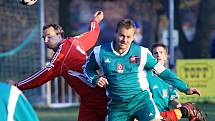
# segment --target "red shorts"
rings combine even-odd
[[[79,94],[80,98],[80,105],[79,112],[78,121],[104,121],[107,114],[107,107],[108,97],[107,99],[105,88],[98,87],[92,88],[91,87],[87,85],[78,78],[72,76],[67,73],[64,73],[64,77],[73,89]]]
[[[105,90],[104,88],[96,87],[93,91],[88,94],[84,96],[81,96],[80,105],[78,120],[79,121],[105,121],[105,118],[107,114],[107,104],[108,100],[106,95]]]
[[[177,117],[174,111],[175,110],[171,110],[164,112],[160,112],[161,116],[165,119],[167,119],[164,121],[178,121]]]

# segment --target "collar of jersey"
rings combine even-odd
[[[130,48],[130,45],[127,50],[121,54],[120,54],[116,51],[114,49],[113,44],[113,40],[111,43],[111,48],[114,54],[118,56],[123,56],[128,53],[128,52]]]

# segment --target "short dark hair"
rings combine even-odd
[[[156,43],[152,45],[151,52],[153,52],[154,48],[159,47],[163,47],[166,51],[167,53],[168,51],[167,46],[165,44],[161,43]]]
[[[60,25],[56,24],[49,24],[44,26],[43,27],[43,31],[47,29],[48,28],[53,27],[56,32],[57,35],[61,34],[59,35],[63,36],[64,31]]]
[[[136,27],[134,21],[133,21],[130,19],[124,19],[120,21],[119,21],[117,25],[116,32],[117,33],[121,27],[125,27],[127,29],[133,28],[136,29]]]

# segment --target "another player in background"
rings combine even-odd
[[[154,69],[158,73],[160,78],[164,79],[172,84],[178,84],[183,83],[174,73],[157,62],[157,60],[153,57],[148,49],[133,43],[136,29],[133,21],[129,19],[125,19],[120,21],[117,25],[116,31],[115,38],[112,42],[102,45],[95,47],[90,55],[84,67],[84,72],[90,83],[95,86],[105,87],[108,92],[110,99],[108,115],[108,121],[133,121],[135,117],[140,121],[147,121],[151,120],[156,121],[160,120],[160,114],[154,103],[149,90],[149,85],[147,79],[146,70]],[[193,88],[182,87],[181,91],[182,90],[191,94],[196,93],[200,93],[196,90],[191,89]],[[99,75],[96,70],[101,70]]]
[[[49,63],[42,69],[38,71],[29,77],[15,84],[19,89],[24,90],[34,88],[40,86],[45,83],[59,76],[63,76],[70,86],[79,94],[80,98],[80,108],[79,112],[78,121],[104,121],[106,116],[107,110],[107,97],[104,88],[98,87],[92,88],[83,81],[85,77],[82,73],[82,66],[85,62],[87,57],[86,52],[94,46],[96,42],[99,35],[100,31],[99,23],[102,21],[104,16],[102,11],[97,11],[94,15],[94,17],[90,24],[89,28],[89,32],[84,33],[78,36],[73,37],[69,37],[64,40],[62,36],[63,32],[62,28],[58,25],[54,24],[47,25],[43,27],[43,35],[45,44],[47,48],[51,49],[55,52]]]
[[[39,121],[38,117],[36,113],[29,102],[28,101],[23,94],[17,87],[9,85],[5,83],[0,82],[0,121]]]
[[[134,42],[139,45],[141,46],[143,42],[142,43],[143,40],[142,29],[137,20],[135,21],[134,22],[136,29],[135,35],[134,38]]]
[[[165,119],[167,121],[177,121],[181,119],[182,118],[189,118],[190,121],[204,121],[204,119],[197,113],[200,113],[196,106],[191,103],[186,103],[181,105],[179,102],[177,106],[176,107],[178,108],[174,109],[171,109],[169,108],[170,104],[174,102],[178,97],[178,93],[176,92],[176,88],[162,80],[155,74],[151,71],[150,71],[147,73],[151,76],[147,76],[151,79],[147,79],[149,80],[149,86],[151,91],[156,105],[161,113],[161,114]],[[167,48],[164,44],[160,43],[157,43],[153,45],[151,51],[153,55],[157,60],[160,63],[165,66],[167,63],[167,59],[168,55]],[[183,85],[178,85],[178,87],[182,86],[186,86],[186,84],[180,83]],[[196,115],[198,114],[199,116]],[[190,106],[190,110],[189,108]]]

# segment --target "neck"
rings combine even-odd
[[[114,42],[113,41],[113,46],[115,51],[120,54],[124,53],[124,52],[129,48],[125,49],[118,47],[116,43]]]
[[[58,41],[58,43],[54,49],[53,50],[55,53],[59,48],[59,47],[62,42],[61,40],[59,43]]]
[[[127,50],[121,49],[117,49],[119,50],[115,50],[120,54],[121,54],[125,52]]]

